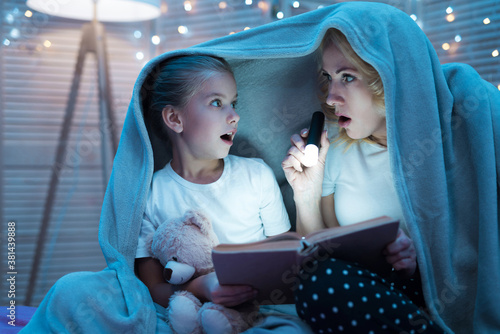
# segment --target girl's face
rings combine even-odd
[[[233,143],[233,139],[236,133],[238,122],[240,118],[235,109],[237,98],[237,93],[236,84],[234,78],[230,73],[224,72],[214,74],[203,84],[201,88],[192,98],[180,114],[183,124],[181,135],[186,153],[197,159],[206,160],[221,159],[228,155],[229,150]]]
[[[347,135],[353,139],[361,139],[373,136],[384,141],[386,140],[386,124],[385,117],[378,112],[373,101],[373,97],[363,77],[335,45],[329,45],[324,50],[322,55],[323,73],[327,78],[329,82],[328,92],[326,103],[331,106],[335,105],[335,113],[339,118],[338,123],[340,127],[345,128]]]

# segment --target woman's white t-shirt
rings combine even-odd
[[[338,144],[332,143],[327,154],[322,195],[327,196],[333,193],[335,202],[335,213],[340,225],[348,225],[385,215],[400,220],[401,226],[404,227],[404,218],[400,203],[395,189],[389,161],[389,155],[386,147],[361,141],[357,141],[346,149],[346,143]]]

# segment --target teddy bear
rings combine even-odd
[[[152,256],[158,259],[164,268],[163,277],[169,284],[184,284],[193,278],[213,272],[214,270],[211,254],[212,248],[219,244],[218,239],[213,230],[211,222],[202,213],[194,211],[188,211],[182,218],[165,222],[161,224],[150,238],[150,248]],[[188,333],[212,333],[216,334],[231,333],[239,333],[251,327],[257,318],[258,306],[252,303],[247,303],[237,308],[228,308],[212,302],[202,302],[190,292],[183,290],[175,292],[170,298],[166,314],[167,321],[174,332],[179,334]]]

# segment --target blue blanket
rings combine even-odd
[[[75,273],[62,278],[49,292],[26,329],[27,332],[78,332],[153,333],[163,328],[147,289],[134,275],[134,258],[146,196],[155,166],[161,166],[169,159],[158,149],[155,138],[149,138],[144,122],[140,94],[145,79],[159,61],[178,54],[207,53],[224,57],[233,65],[239,92],[238,111],[241,117],[238,134],[232,153],[245,156],[259,156],[271,165],[283,187],[284,197],[293,220],[293,203],[279,164],[289,148],[289,135],[306,126],[312,112],[319,109],[315,88],[318,46],[327,28],[337,28],[345,34],[357,53],[379,72],[384,83],[391,171],[411,235],[415,243],[426,302],[432,317],[447,330],[459,333],[483,333],[500,332],[500,284],[499,175],[500,91],[485,81],[469,66],[456,64],[442,66],[432,45],[415,22],[404,13],[390,6],[376,3],[347,2],[335,5],[208,42],[188,49],[174,51],[155,58],[144,67],[135,85],[102,209],[99,238],[108,269],[95,273]]]

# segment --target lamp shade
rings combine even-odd
[[[121,22],[140,21],[154,19],[160,15],[160,0],[97,0],[97,20],[103,22]],[[94,15],[94,4],[95,0],[69,0],[59,1],[37,0],[27,0],[27,6],[37,11],[51,15],[67,18],[83,20],[89,21],[93,19]]]

